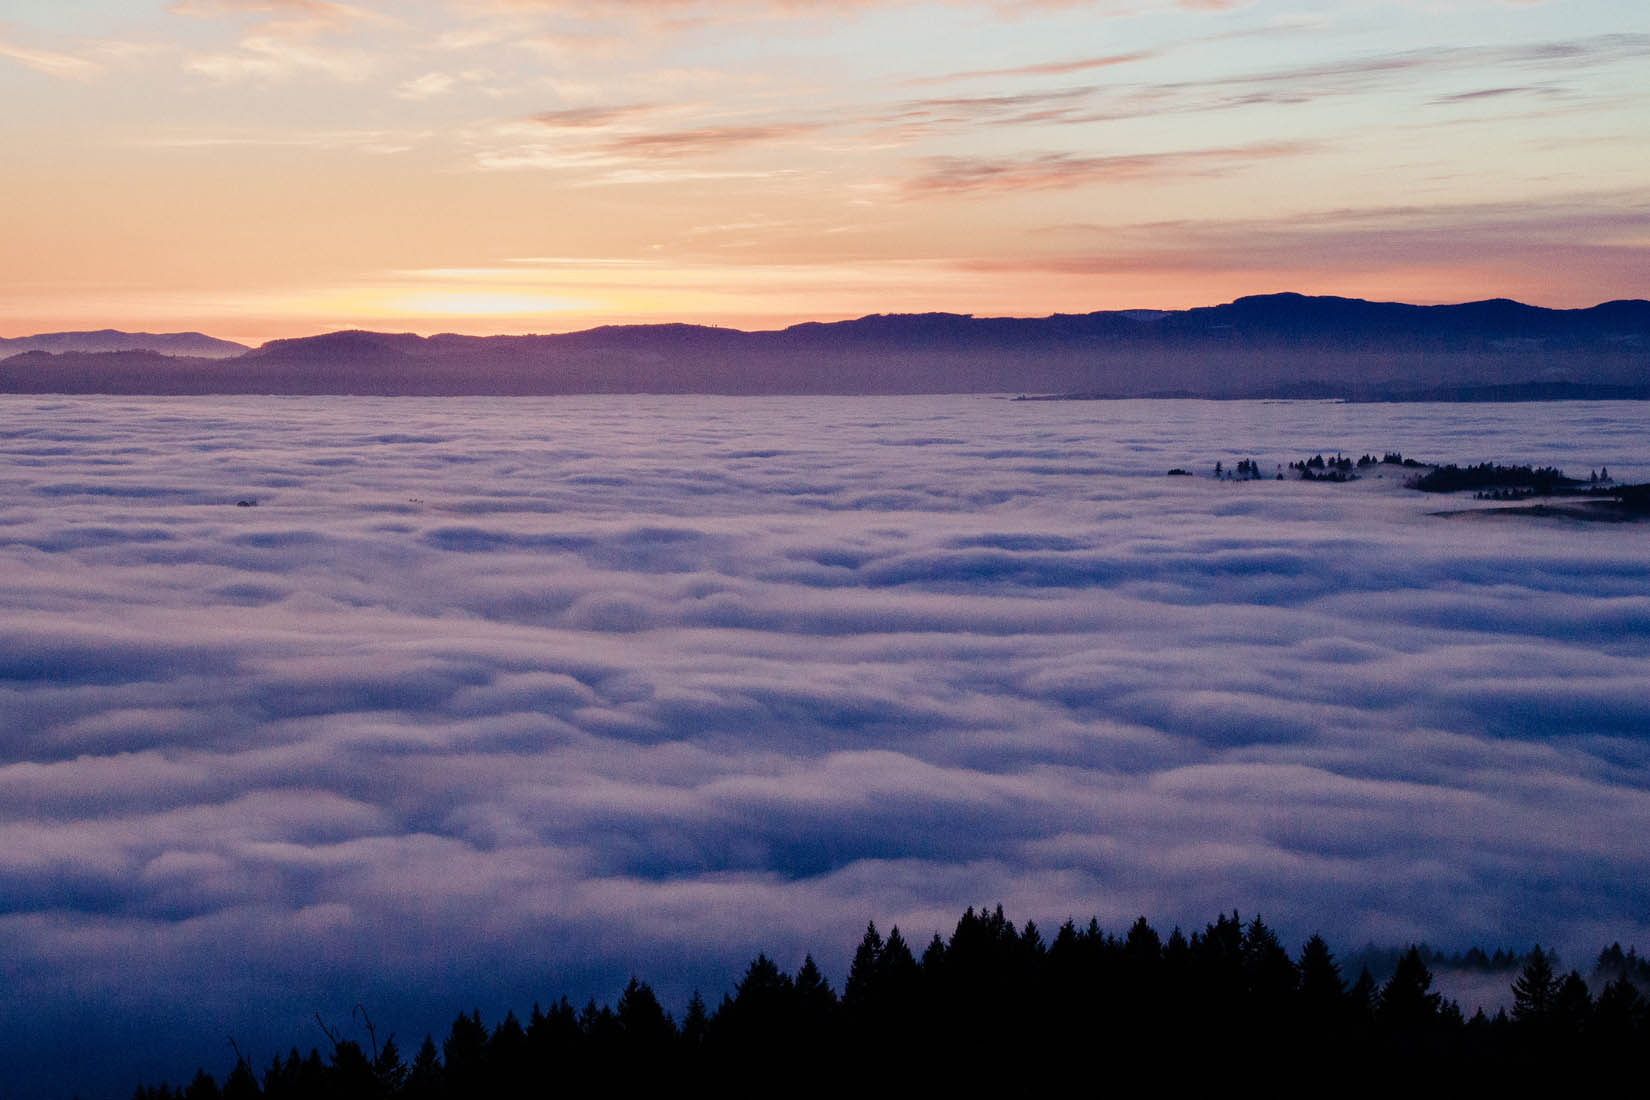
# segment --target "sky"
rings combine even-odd
[[[1011,920],[1199,928],[1222,912],[1261,913],[1293,953],[1316,930],[1340,953],[1366,945],[1558,949],[1566,971],[1613,941],[1650,949],[1650,587],[1642,525],[1436,515],[1478,504],[1406,491],[1389,468],[1351,484],[1214,481],[1213,462],[1252,458],[1266,471],[1316,451],[1518,461],[1649,478],[1640,404],[1392,405],[1297,402],[1014,402],[984,398],[187,399],[1,397],[0,409],[0,1051],[9,1097],[129,1096],[135,1084],[228,1070],[230,1035],[261,1070],[275,1053],[324,1042],[313,1014],[347,1028],[357,1002],[407,1050],[473,1007],[490,1023],[561,996],[610,1002],[635,973],[678,1015],[695,986],[714,1004],[760,950],[792,972],[810,951],[838,989],[867,919],[923,944],[971,906],[1003,904]]]
[[[9,0],[0,14],[0,144],[10,153],[0,200],[0,336],[107,327],[199,331],[247,342],[353,327],[424,332],[553,332],[608,322],[683,321],[763,327],[884,312],[940,310],[993,315],[1198,306],[1281,289],[1429,303],[1505,296],[1558,308],[1650,294],[1649,6],[1631,0],[954,0],[945,3],[884,0]]]

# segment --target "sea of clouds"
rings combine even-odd
[[[676,1010],[698,986],[713,1002],[759,949],[793,969],[812,950],[837,984],[867,919],[921,943],[971,905],[1003,903],[1011,919],[1200,926],[1222,910],[1260,911],[1294,949],[1315,929],[1341,948],[1425,940],[1439,947],[1558,945],[1572,966],[1612,939],[1650,948],[1650,527],[1435,513],[1475,505],[1406,491],[1390,466],[1354,485],[1214,481],[1212,463],[1253,456],[1264,470],[1319,451],[1526,462],[1650,477],[1644,407],[1633,404],[1386,406],[1250,402],[1014,402],[989,398],[148,399],[3,397],[0,406],[0,1052],[36,1092],[107,1090],[230,1064],[229,1035],[262,1067],[286,1043],[325,1044],[311,1013],[345,1025],[358,1001],[408,1046],[472,1005],[488,1020],[562,993],[607,1001],[637,972]]]

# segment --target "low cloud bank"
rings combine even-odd
[[[1164,478],[1165,469],[1255,456],[1264,469],[1323,449],[1644,471],[1639,409],[1611,405],[1467,407],[1166,403],[1009,403],[985,399],[7,400],[0,450],[0,908],[8,1063],[37,1065],[75,1034],[86,1091],[216,1067],[226,1029],[260,1065],[316,1011],[345,1020],[356,1001],[412,1040],[472,1003],[493,1016],[560,993],[609,999],[634,971],[678,1009],[694,986],[717,993],[759,949],[793,966],[810,949],[837,980],[866,918],[923,940],[969,905],[1002,901],[1020,918],[1197,925],[1232,907],[1261,912],[1296,945],[1315,929],[1344,948],[1425,938],[1436,946],[1557,944],[1575,958],[1612,940],[1650,945],[1650,865],[1639,837],[1650,814],[1650,586],[1638,527],[1436,517],[1439,502],[1372,478],[1350,486]]]

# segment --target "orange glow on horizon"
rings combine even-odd
[[[1187,308],[1280,290],[1428,303],[1507,297],[1558,308],[1650,295],[1650,190],[1642,166],[1650,88],[1639,78],[1650,40],[1614,0],[1452,0],[1446,11],[1369,13],[1356,0],[1325,0],[1310,21],[1277,21],[1266,6],[1144,2],[1123,13],[1082,5],[990,5],[987,0],[853,6],[826,16],[806,5],[697,2],[703,20],[662,20],[651,5],[401,5],[359,0],[344,18],[325,5],[210,4],[135,6],[120,18],[47,0],[18,0],[0,31],[0,95],[31,108],[0,117],[0,140],[21,155],[0,203],[0,334],[95,329],[201,331],[250,343],[346,328],[482,334],[567,331],[608,323],[688,322],[762,328],[896,311],[1030,316],[1122,308]]]

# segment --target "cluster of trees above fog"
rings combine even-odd
[[[1466,466],[1423,463],[1396,452],[1386,452],[1380,457],[1367,453],[1355,460],[1338,452],[1332,456],[1319,454],[1287,464],[1300,480],[1343,483],[1358,480],[1365,471],[1387,465],[1426,471],[1404,481],[1407,488],[1433,493],[1450,493],[1474,489],[1478,499],[1514,501],[1556,495],[1587,498],[1591,506],[1614,514],[1629,513],[1621,519],[1650,513],[1650,484],[1620,484],[1610,476],[1608,467],[1593,470],[1586,481],[1568,476],[1559,468],[1486,462]],[[1255,459],[1241,459],[1230,470],[1220,461],[1215,462],[1214,477],[1228,481],[1254,481],[1264,477]],[[1168,471],[1171,476],[1190,476],[1190,472],[1180,467]],[[1284,474],[1280,467],[1274,477],[1282,481]]]
[[[1425,948],[1409,948],[1383,983],[1366,968],[1349,981],[1326,943],[1315,934],[1293,959],[1263,920],[1224,915],[1189,937],[1176,928],[1165,941],[1142,917],[1122,937],[1067,921],[1048,942],[1032,921],[1018,929],[997,910],[966,912],[948,941],[938,935],[918,954],[894,928],[886,938],[868,926],[839,996],[809,956],[794,976],[760,954],[713,1011],[696,993],[679,1022],[667,1014],[648,985],[633,978],[614,1005],[576,1008],[564,997],[520,1020],[512,1012],[489,1029],[477,1012],[460,1013],[440,1045],[428,1035],[408,1058],[393,1036],[380,1041],[363,1011],[364,1043],[322,1023],[331,1050],[276,1056],[261,1073],[240,1057],[220,1085],[203,1070],[185,1087],[139,1086],[133,1100],[538,1097],[571,1090],[616,1092],[717,1086],[807,1093],[942,1081],[961,1084],[1078,1078],[1082,1092],[1099,1091],[1127,1067],[1163,1078],[1237,1081],[1256,1075],[1302,1085],[1322,1073],[1365,1081],[1398,1073],[1515,1081],[1619,1061],[1650,1047],[1650,963],[1616,945],[1601,952],[1589,985],[1577,970],[1562,974],[1539,946],[1523,957],[1473,951],[1449,961],[1481,971],[1504,965],[1511,978],[1512,1011],[1470,1017],[1433,988]]]

